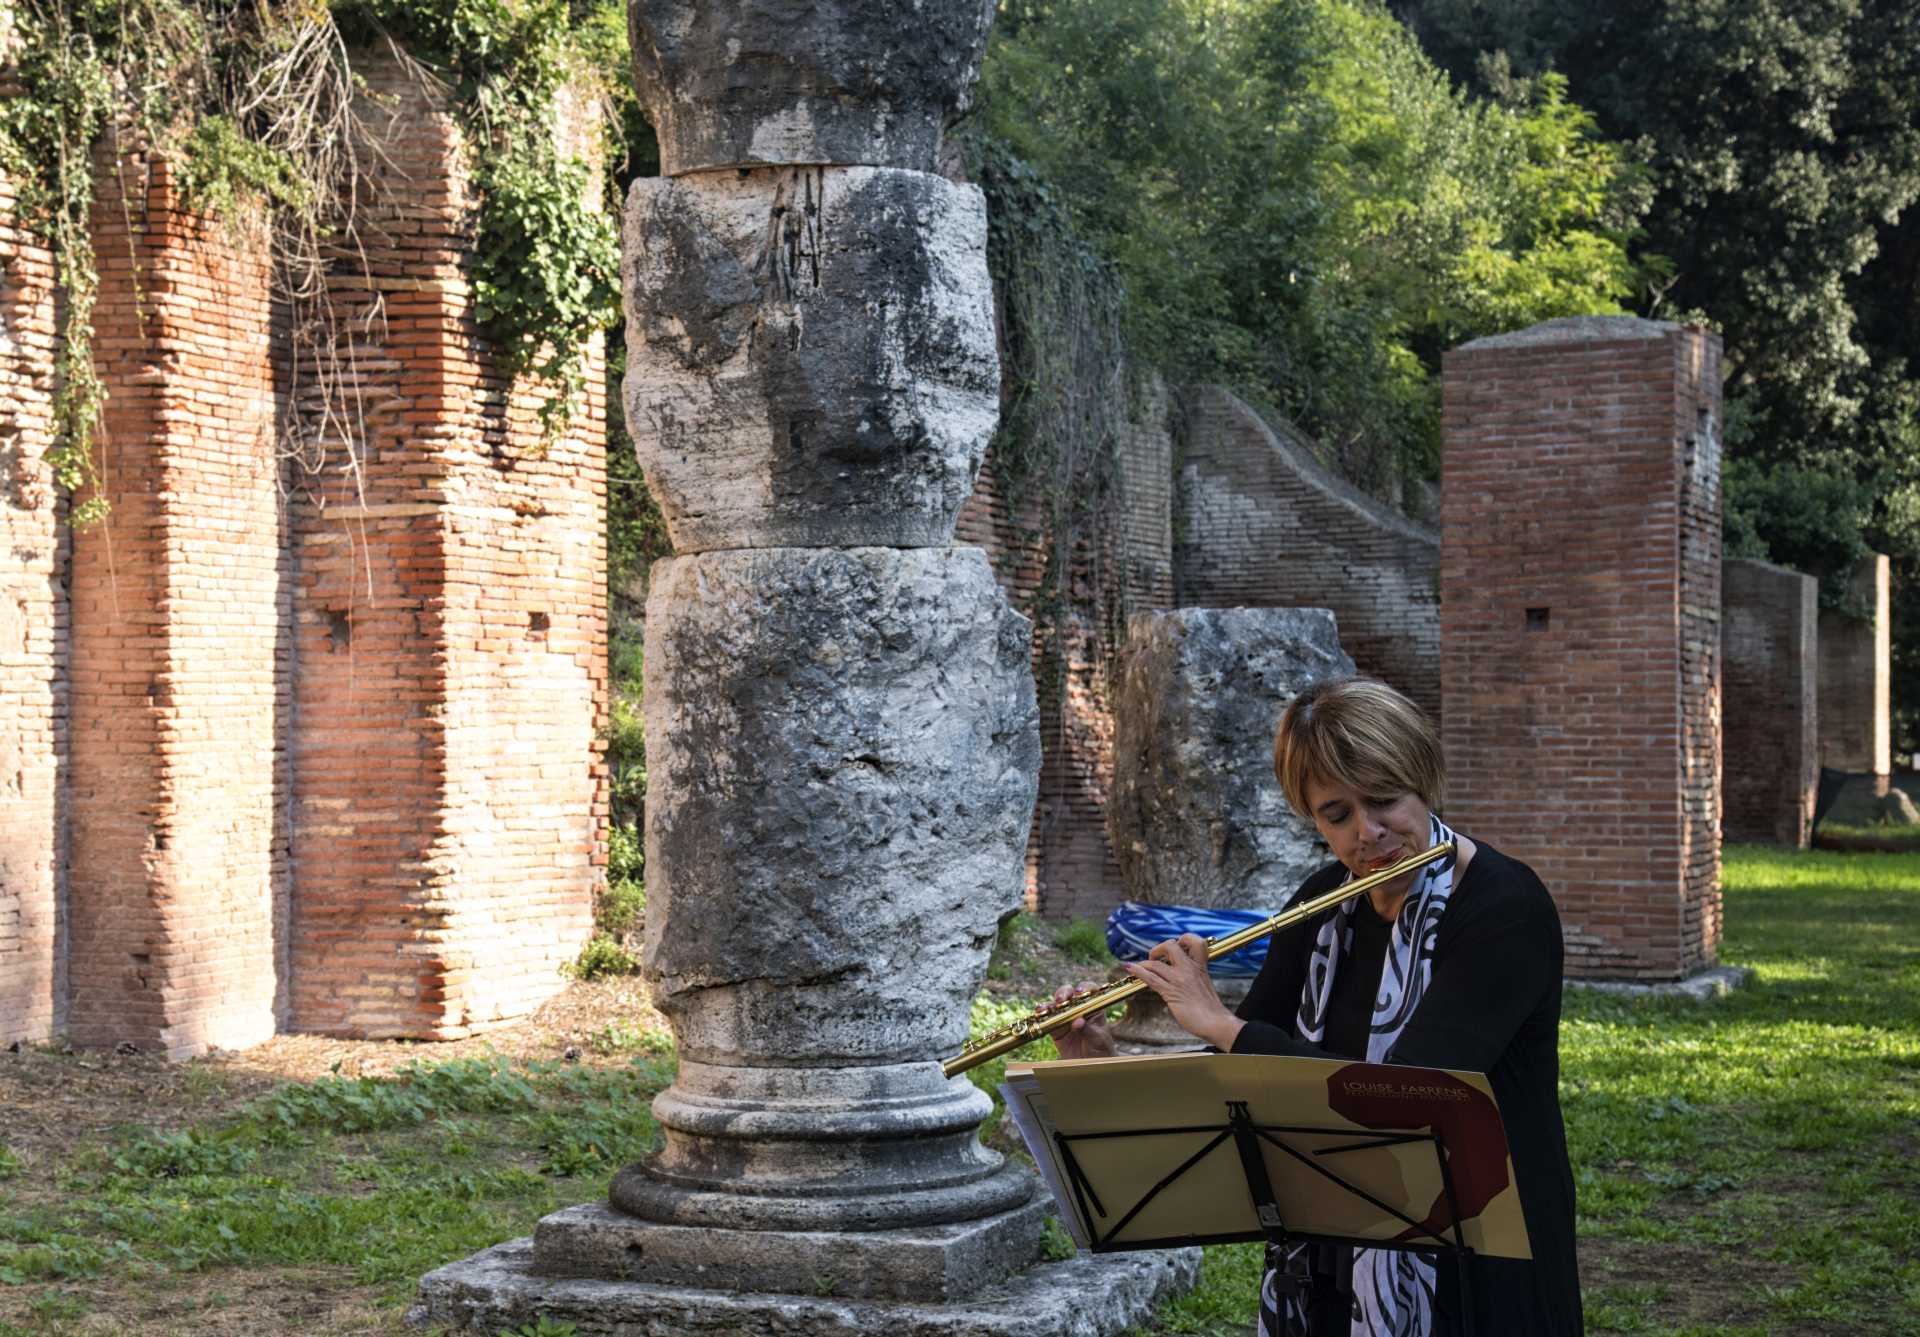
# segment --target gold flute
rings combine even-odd
[[[1130,978],[1085,990],[1043,1007],[1001,1029],[967,1043],[960,1054],[942,1062],[943,1073],[950,1078],[1062,1028],[1080,1017],[1096,1014],[1150,987],[1142,979]],[[1207,940],[1207,959],[1213,961],[1276,931],[1341,904],[1370,889],[1392,881],[1453,852],[1453,842],[1441,842],[1421,852],[1278,913],[1265,920],[1221,938]]]

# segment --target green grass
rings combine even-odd
[[[1726,912],[1722,960],[1754,969],[1751,985],[1717,1001],[1631,1000],[1570,988],[1562,1028],[1562,1099],[1578,1188],[1588,1331],[1668,1337],[1748,1337],[1785,1333],[1920,1334],[1920,855],[1791,852],[1731,846],[1725,856]],[[1200,1286],[1159,1313],[1152,1336],[1243,1337],[1254,1321],[1261,1258],[1256,1245],[1206,1249]]]
[[[1692,1267],[1717,1259],[1739,1324],[1698,1331],[1841,1331],[1920,1334],[1920,941],[1920,855],[1780,851],[1732,846],[1725,857],[1726,925],[1723,959],[1755,970],[1750,986],[1712,1004],[1624,1000],[1572,990],[1562,1032],[1564,1109],[1579,1189],[1581,1238],[1608,1260],[1657,1261],[1663,1249]],[[1600,1278],[1591,1330],[1676,1334],[1690,1329],[1668,1320],[1692,1286],[1683,1271],[1660,1297],[1624,1300]]]
[[[1590,1331],[1693,1337],[1855,1332],[1920,1337],[1920,854],[1789,853],[1734,847],[1727,852],[1724,960],[1754,968],[1752,985],[1714,1003],[1632,999],[1570,989],[1562,1035],[1562,1098],[1576,1173]],[[272,1268],[332,1268],[397,1311],[424,1271],[520,1233],[557,1206],[602,1197],[611,1171],[645,1153],[655,1138],[647,1102],[672,1076],[670,1041],[630,1026],[610,1025],[588,1041],[598,1055],[638,1055],[619,1067],[470,1060],[416,1065],[395,1076],[286,1084],[225,1117],[163,1132],[134,1128],[35,1162],[0,1147],[0,1337],[79,1332],[114,1293],[175,1274],[246,1280]],[[1260,1251],[1246,1245],[1207,1250],[1199,1289],[1163,1307],[1152,1337],[1242,1337],[1253,1322]],[[971,1022],[977,1034],[1024,1014],[1036,1000],[979,998]],[[1004,937],[1009,951],[1030,951],[1042,928],[1023,916]],[[971,1074],[990,1093],[1004,1074],[1004,1058]],[[984,1134],[998,1147],[1009,1140],[995,1113]],[[1016,1057],[1053,1057],[1045,1042]]]
[[[567,1204],[603,1196],[611,1172],[646,1153],[656,1139],[648,1101],[672,1076],[672,1060],[646,1056],[621,1067],[469,1060],[413,1065],[392,1078],[329,1079],[284,1085],[229,1117],[164,1134],[135,1129],[104,1143],[78,1146],[51,1172],[53,1193],[0,1192],[0,1288],[41,1286],[26,1300],[32,1333],[60,1333],[85,1310],[84,1301],[61,1285],[226,1269],[333,1267],[400,1306],[424,1271],[529,1230],[538,1217]],[[17,1191],[28,1179],[16,1175],[6,1188]]]

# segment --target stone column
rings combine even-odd
[[[1278,911],[1304,877],[1328,858],[1313,826],[1290,809],[1273,773],[1273,738],[1286,702],[1315,681],[1355,672],[1329,610],[1306,608],[1187,609],[1134,615],[1123,657],[1116,713],[1115,774],[1107,826],[1130,900],[1151,904]],[[1151,993],[1137,996],[1115,1031],[1120,1040],[1141,1045],[1193,1044]],[[1245,982],[1219,981],[1229,1005],[1245,994]]]
[[[818,6],[636,3],[630,11],[637,80],[660,129],[665,177],[635,182],[623,246],[629,320],[628,421],[678,554],[654,567],[647,615],[646,708],[649,754],[647,975],[680,1043],[681,1074],[655,1104],[667,1147],[616,1179],[613,1204],[646,1220],[749,1230],[879,1229],[974,1220],[1028,1203],[1032,1186],[979,1145],[974,1131],[991,1104],[971,1083],[948,1083],[931,1060],[958,1048],[999,917],[1018,906],[1040,755],[1027,622],[1006,606],[982,552],[949,544],[997,418],[998,382],[982,194],[931,173],[940,130],[977,66],[991,7],[970,4]],[[748,86],[737,77],[750,52],[780,53],[782,79]],[[776,1289],[803,1289],[819,1268],[790,1242],[778,1252],[799,1270]]]
[[[553,1214],[528,1245],[506,1245],[424,1279],[417,1319],[490,1327],[540,1311],[597,1331],[974,1334],[1116,1333],[1141,1322],[1155,1296],[1192,1276],[1191,1257],[1086,1258],[980,1293],[1035,1260],[1047,1204],[1033,1180],[977,1140],[991,1101],[966,1078],[945,1079],[937,1061],[959,1050],[1000,917],[1019,906],[1040,757],[1029,622],[1008,607],[982,551],[951,546],[955,525],[997,420],[999,384],[982,194],[932,173],[940,135],[971,87],[993,10],[990,0],[632,1],[635,77],[660,134],[665,177],[635,182],[625,215],[626,415],[677,553],[652,567],[646,626],[645,712],[648,744],[646,975],[677,1036],[679,1075],[654,1103],[664,1149],[615,1177],[610,1202]]]

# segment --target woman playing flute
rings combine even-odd
[[[1338,861],[1307,877],[1292,901],[1302,901],[1449,839],[1458,852],[1274,934],[1264,968],[1236,1013],[1223,1006],[1208,975],[1205,940],[1191,934],[1156,945],[1146,960],[1124,967],[1159,994],[1178,1023],[1219,1051],[1359,1059],[1486,1073],[1502,1112],[1533,1254],[1531,1262],[1473,1256],[1470,1288],[1477,1334],[1578,1337],[1584,1329],[1574,1241],[1574,1190],[1558,1097],[1562,940],[1555,904],[1531,868],[1449,828],[1435,813],[1444,787],[1439,737],[1416,705],[1383,683],[1350,677],[1316,684],[1288,704],[1273,749],[1276,774],[1289,804],[1316,827]],[[1460,1289],[1454,1271],[1417,1252],[1300,1244],[1269,1249],[1260,1302],[1261,1337],[1446,1337],[1460,1328]],[[1055,1034],[1064,1058],[1112,1054],[1114,1042],[1103,1022],[1082,1018]]]

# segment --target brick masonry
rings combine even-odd
[[[1718,767],[1720,758],[1719,341],[1703,331],[1626,318],[1575,318],[1464,345],[1445,357],[1441,677],[1450,811],[1460,826],[1534,865],[1557,898],[1567,939],[1569,973],[1586,977],[1678,978],[1715,962],[1720,932]]]
[[[1122,550],[1093,553],[1084,537],[1065,562],[1071,578],[1062,626],[1063,664],[1049,662],[1042,635],[1036,635],[1036,675],[1041,685],[1042,771],[1028,858],[1028,906],[1053,918],[1103,918],[1125,895],[1106,832],[1105,808],[1112,781],[1113,721],[1107,666],[1117,629],[1099,603],[1095,569],[1122,569],[1127,605],[1136,611],[1172,607],[1172,436],[1169,395],[1155,380],[1146,386],[1117,443],[1122,507],[1112,542]],[[1056,540],[1038,503],[1025,500],[1016,515],[1003,494],[991,452],[957,521],[955,542],[985,549],[1012,606],[1032,616],[1041,593],[1050,547]]]
[[[1197,390],[1187,418],[1180,478],[1180,539],[1175,552],[1180,607],[1326,607],[1334,612],[1342,643],[1359,670],[1393,684],[1438,719],[1441,705],[1439,662],[1439,534],[1366,496],[1322,467],[1304,442],[1276,431],[1252,409],[1222,389]]]
[[[112,510],[106,522],[64,539],[57,491],[37,466],[48,437],[53,331],[47,253],[18,230],[9,189],[0,183],[0,449],[1,521],[14,554],[0,589],[0,1035],[36,1040],[64,1027],[79,1044],[132,1043],[178,1055],[251,1043],[281,1029],[445,1039],[525,1013],[564,983],[557,970],[587,935],[604,864],[608,781],[599,736],[606,717],[603,401],[597,353],[590,397],[561,441],[541,444],[540,391],[498,372],[473,322],[471,206],[452,120],[390,60],[363,59],[368,119],[383,137],[378,178],[361,206],[372,278],[336,276],[331,298],[351,336],[337,375],[294,348],[286,311],[273,300],[266,239],[242,223],[212,223],[185,208],[163,162],[102,163],[93,228],[101,275],[95,358],[110,395],[97,461]],[[320,473],[288,466],[280,429],[288,422],[331,453]],[[340,468],[350,444],[365,462],[358,478]]]
[[[61,498],[47,477],[41,458],[52,442],[55,330],[51,252],[19,220],[14,185],[0,172],[0,549],[6,556],[0,564],[0,1045],[43,1036],[65,1023],[63,771],[68,727],[69,690],[60,666],[67,660],[69,630]],[[0,98],[16,94],[0,75]]]
[[[287,872],[284,835],[286,671],[268,241],[248,224],[217,225],[186,211],[164,162],[102,157],[92,224],[101,282],[93,319],[95,362],[108,396],[97,456],[109,517],[75,535],[70,575],[72,720],[67,787],[69,823],[70,1038],[82,1046],[128,1042],[174,1054],[252,1044],[273,1034]]]
[[[1723,566],[1724,735],[1723,739],[1724,839],[1802,847],[1809,843],[1817,780],[1818,583],[1813,577],[1755,559],[1728,559]]]
[[[1861,562],[1850,581],[1854,597],[1873,612],[1868,622],[1831,609],[1819,613],[1819,765],[1830,768],[1885,777],[1891,774],[1891,729],[1890,560],[1883,554],[1871,554]]]
[[[331,297],[345,326],[369,331],[353,354],[358,376],[320,399],[352,438],[362,477],[336,471],[299,489],[293,509],[297,777],[292,838],[299,885],[293,913],[291,1027],[337,1034],[456,1036],[527,1012],[562,983],[559,968],[587,935],[604,856],[607,778],[598,731],[605,718],[604,409],[599,362],[588,372],[594,395],[566,438],[541,451],[536,396],[507,384],[474,331],[468,224],[471,208],[456,127],[417,82],[390,63],[363,63],[370,119],[388,146],[379,196],[369,207],[368,279],[344,270]],[[311,431],[321,430],[312,400],[303,405]]]

